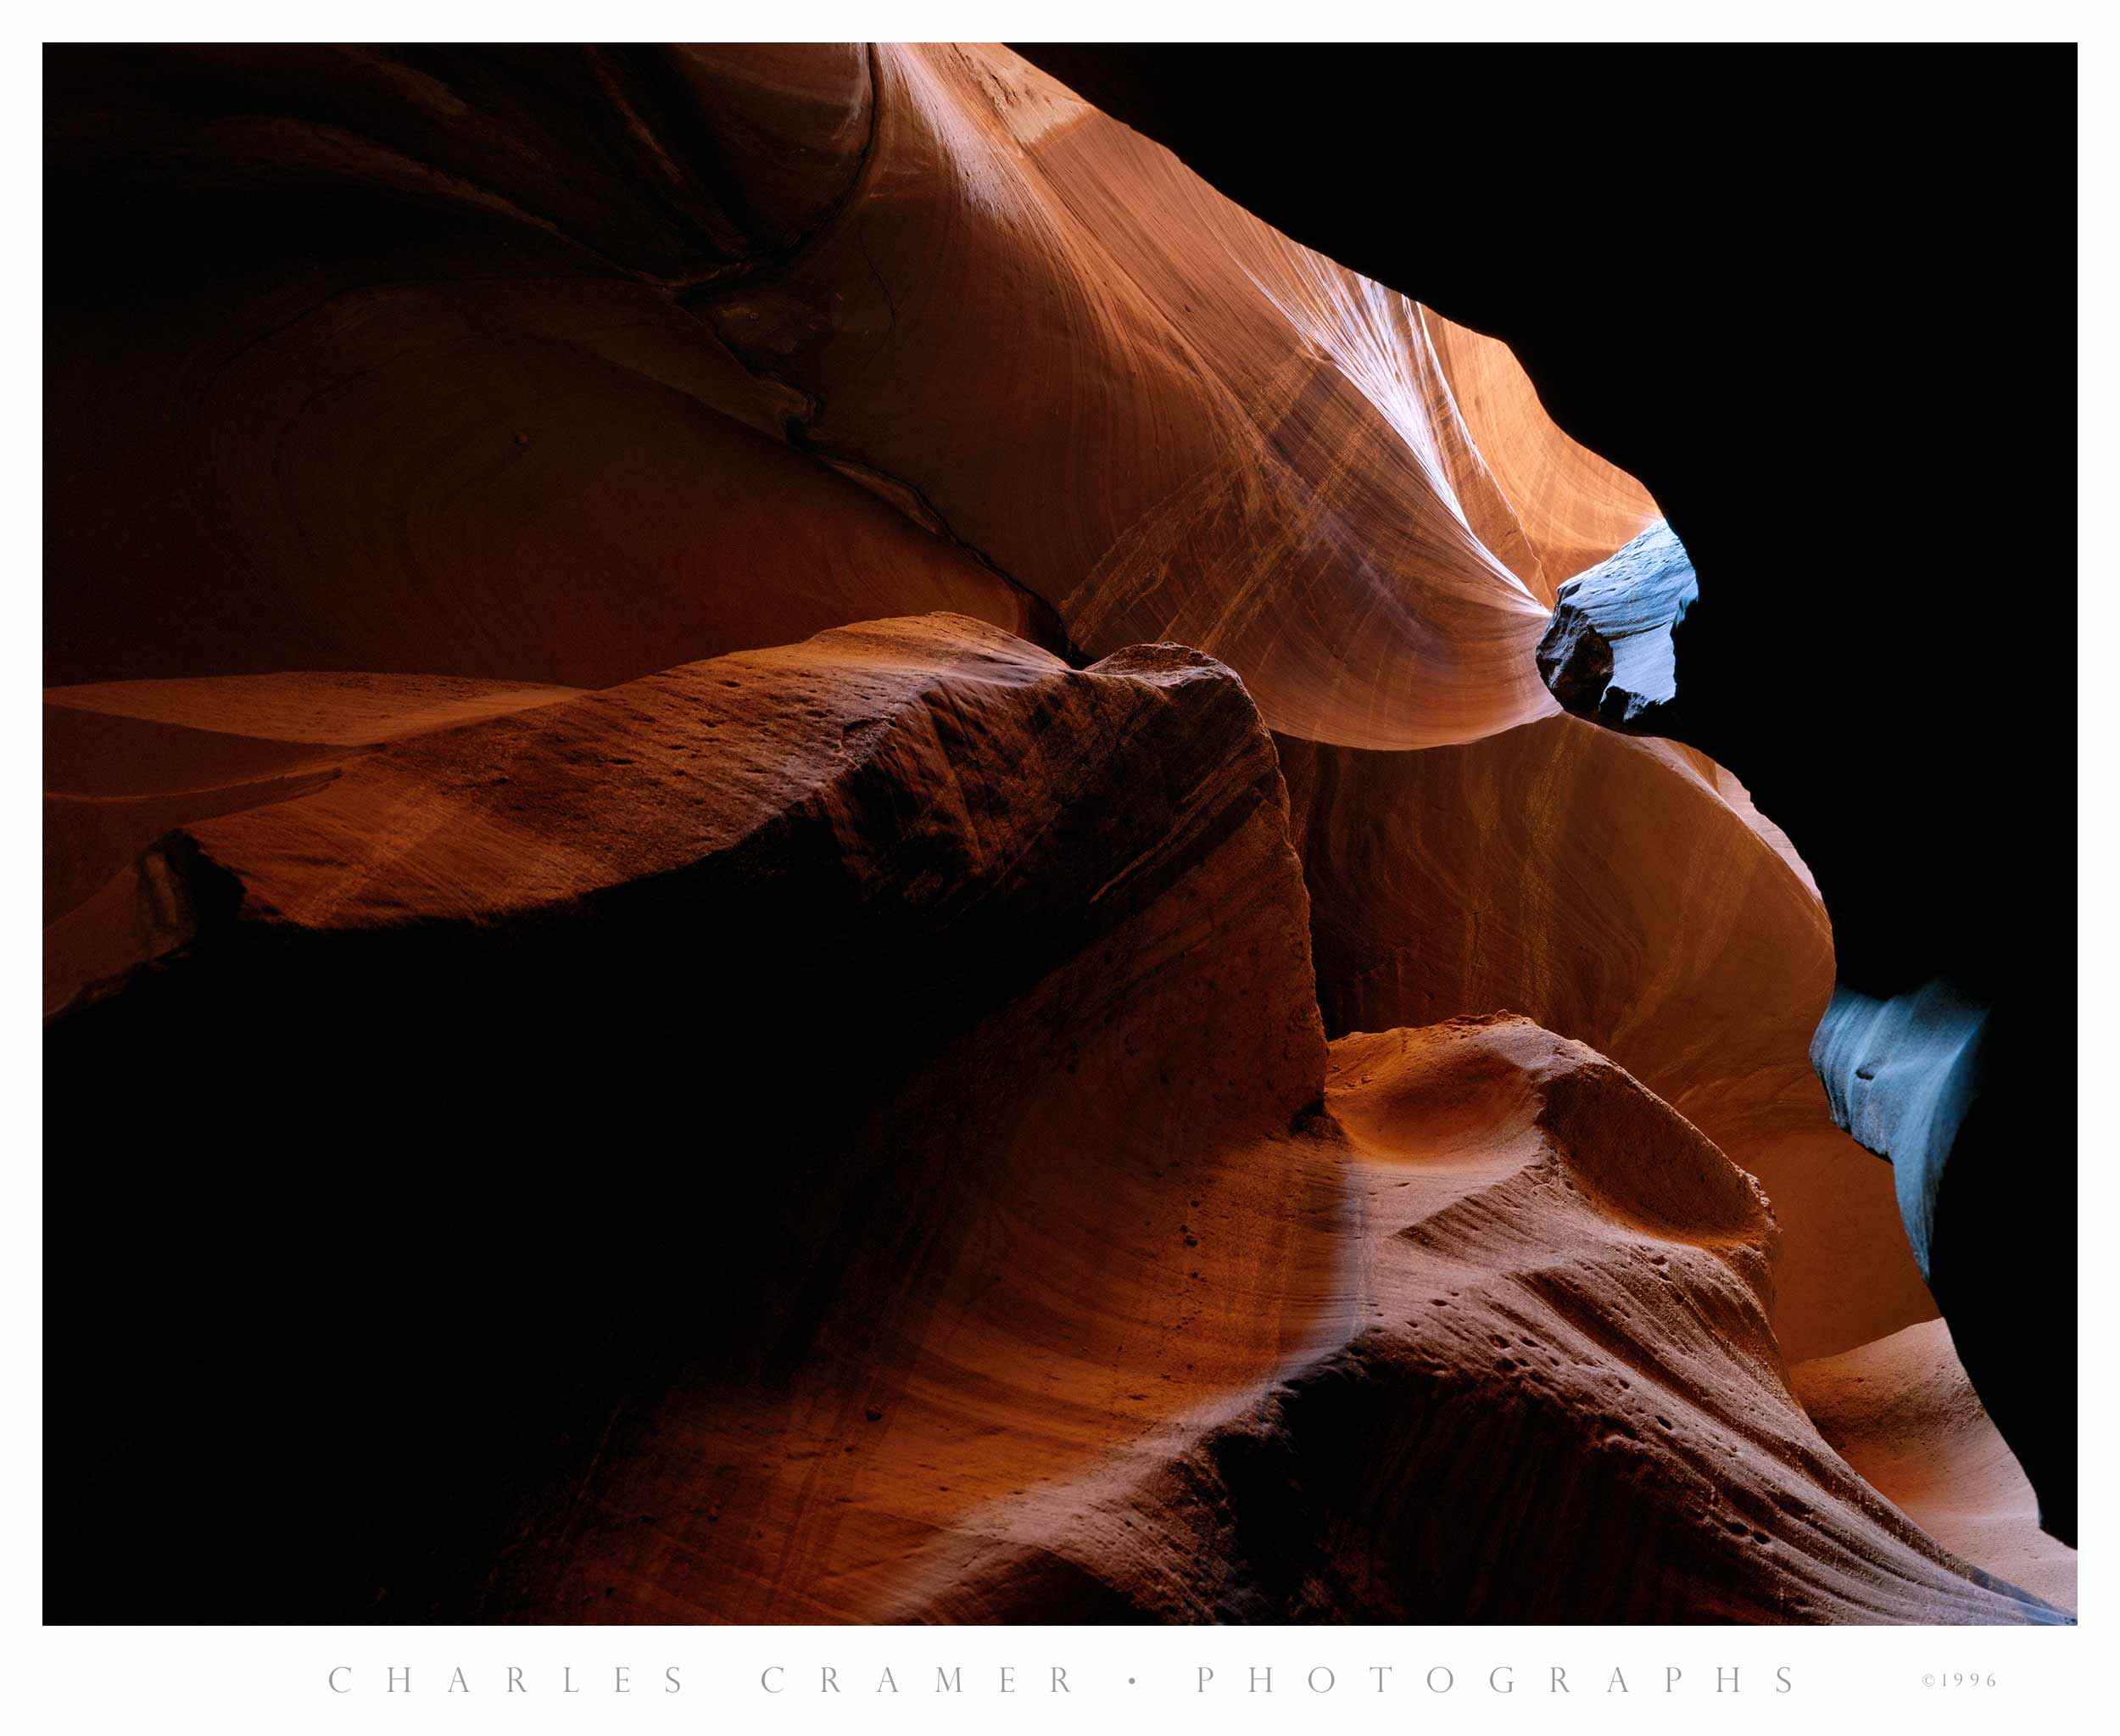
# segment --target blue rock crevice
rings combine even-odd
[[[1826,1090],[1833,1118],[1859,1144],[1893,1163],[1899,1208],[1917,1264],[1933,1288],[1936,1212],[1944,1169],[1978,1090],[1989,1009],[1939,980],[1883,1001],[1839,985],[1812,1040],[1810,1058]]]
[[[2077,1421],[2073,1140],[2044,1140],[2020,1108],[2055,1091],[2066,1059],[2047,1013],[1985,1000],[1943,979],[1884,999],[1838,986],[1812,1041],[1811,1058],[1836,1119],[1857,1142],[1893,1164],[1896,1198],[1911,1248],[1976,1392],[2037,1492],[2042,1527],[2072,1547],[2077,1543]]]
[[[1674,633],[1700,593],[1691,557],[1667,522],[1658,522],[1605,561],[1561,584],[1550,624],[1535,654],[1542,678],[1565,710],[1608,727],[1637,733],[1666,733],[1663,726],[1677,693]]]

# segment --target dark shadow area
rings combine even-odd
[[[1931,1230],[1930,1287],[1947,1320],[1955,1347],[1993,1421],[2012,1449],[2039,1496],[2042,1527],[2072,1547],[2078,1543],[2078,1319],[2073,1147],[2042,1135],[2038,1104],[2051,1096],[2073,1102],[2073,1069],[2052,1054],[2045,1024],[2035,1019],[2028,1028],[2022,1008],[2005,1006],[1992,1016],[1983,1052],[1981,1086],[1944,1167]]]
[[[168,970],[47,1033],[45,1095],[67,1109],[47,1151],[50,1459],[45,1618],[51,1622],[466,1621],[526,1509],[557,1480],[581,1476],[622,1408],[650,1400],[679,1367],[721,1367],[756,1382],[797,1357],[831,1260],[873,1220],[879,1173],[862,1165],[855,1133],[884,1079],[926,1035],[932,1008],[907,1004],[888,1030],[853,1031],[818,1013],[862,992],[862,980],[787,956],[784,935],[742,924],[711,947],[716,980],[672,982],[670,911],[474,933],[416,930],[304,946],[254,943]]]

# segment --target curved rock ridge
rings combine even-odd
[[[348,190],[387,197],[404,211],[440,210],[456,226],[488,219],[563,240],[583,255],[643,281],[680,286],[751,268],[796,243],[845,198],[873,131],[868,53],[858,45],[406,46],[223,44],[71,47],[47,59],[46,139],[53,161],[68,171],[144,180],[170,193],[299,192],[316,197]],[[724,153],[698,155],[704,126]]]
[[[871,131],[868,55],[842,47],[719,51],[173,47],[56,49],[47,59],[47,171],[54,193],[109,217],[58,269],[46,337],[55,363],[45,423],[51,471],[46,679],[54,684],[330,669],[603,686],[728,650],[794,641],[849,620],[949,609],[1063,645],[1050,610],[947,539],[785,439],[788,394],[750,378],[678,295],[705,278],[754,269],[793,245],[842,198]],[[127,477],[126,511],[109,511],[103,478]]]
[[[1091,109],[1014,55],[999,49],[934,47],[879,51],[876,135],[859,195],[786,267],[696,303],[749,367],[800,390],[815,408],[804,429],[812,448],[909,482],[953,530],[1059,609],[1077,642],[1092,652],[1141,638],[1175,638],[1237,667],[1276,730],[1368,746],[1468,740],[1547,709],[1528,656],[1568,561],[1604,556],[1660,515],[1640,487],[1559,434],[1508,352],[1291,243],[1213,193],[1167,153]]]
[[[1606,560],[1561,585],[1551,622],[1536,651],[1536,661],[1548,689],[1566,711],[1610,727],[1657,733],[1677,693],[1675,633],[1699,592],[1690,556],[1668,523],[1658,523]]]
[[[907,875],[899,901],[1009,930],[1017,952],[1035,958],[1052,898],[1038,885],[1068,859],[1065,885],[1094,875],[1098,921],[1110,920],[1141,879],[1158,887],[1189,840],[1180,832],[1134,858],[1107,854],[1132,835],[1123,819],[1086,828],[1058,824],[1085,777],[1080,761],[1102,756],[1113,783],[1138,773],[1132,810],[1172,819],[1174,805],[1205,787],[1285,802],[1269,743],[1246,735],[1256,717],[1240,683],[1224,667],[1181,646],[1131,647],[1080,673],[1008,634],[968,617],[937,615],[834,628],[802,644],[710,660],[594,693],[533,691],[527,703],[458,724],[449,710],[354,752],[327,751],[331,738],[374,734],[331,696],[352,692],[357,714],[373,684],[343,680],[303,688],[316,745],[285,745],[54,705],[53,716],[175,740],[174,758],[206,740],[232,763],[295,752],[316,779],[243,812],[208,815],[169,833],[129,871],[136,896],[159,904],[163,886],[181,887],[185,957],[165,975],[215,974],[223,957],[246,963],[365,936],[506,940],[580,925],[599,903],[684,874],[752,884],[766,873],[753,858],[802,848],[789,834],[806,824],[818,864],[779,871],[803,880],[807,932],[785,938],[823,957],[838,926],[866,921],[873,876]],[[135,708],[197,713],[215,706],[221,683],[150,684]],[[1245,744],[1216,765],[1218,726]],[[968,789],[964,759],[981,768],[985,788]]]
[[[1250,1400],[1144,1437],[1127,1467],[1029,1493],[913,1562],[891,1613],[931,1619],[1599,1622],[1643,1621],[2052,1622],[2063,1613],[1949,1554],[1871,1490],[1821,1437],[1789,1392],[1765,1309],[1774,1220],[1756,1186],[1686,1121],[1608,1061],[1517,1018],[1343,1037],[1335,1044],[1321,1136],[1342,1142],[1357,1241],[1349,1335]]]
[[[125,319],[113,319],[87,259],[48,336],[68,384],[48,406],[54,474],[50,681],[323,668],[447,672],[592,686],[882,613],[953,608],[1096,656],[1141,640],[1180,639],[1237,667],[1276,728],[1373,746],[1466,740],[1551,707],[1529,660],[1559,583],[1658,518],[1646,492],[1555,429],[1508,351],[1286,241],[1006,49],[925,47],[683,50],[55,50],[52,172],[129,216]],[[87,480],[116,466],[141,480],[126,515],[108,514]],[[209,285],[181,268],[203,254],[217,260]]]
[[[1692,1120],[1766,1186],[1783,1228],[1775,1318],[1785,1349],[1798,1358],[1849,1348],[1936,1313],[1899,1226],[1889,1179],[1834,1127],[1806,1061],[1806,1044],[1833,991],[1831,925],[1799,857],[1727,772],[1679,744],[1624,736],[1559,715],[1468,745],[1409,753],[1366,753],[1278,738],[1296,846],[1306,866],[1321,1005],[1328,1033],[1433,1024],[1472,1009],[1510,1008],[1610,1055]]]
[[[1924,1323],[1841,1355],[1800,1364],[1790,1370],[1791,1387],[1826,1439],[1871,1484],[1944,1547],[2066,1610],[2077,1609],[2077,1552],[2042,1532],[2034,1490],[1983,1408],[1952,1346],[1950,1330],[1941,1320]]]
[[[1270,740],[1229,671],[1177,646],[1133,647],[1085,671],[963,617],[873,622],[376,746],[311,795],[180,828],[114,885],[170,935],[168,947],[48,1028],[47,1088],[92,1112],[100,1149],[146,1149],[175,1105],[213,1092],[223,1163],[148,1172],[96,1207],[110,1264],[96,1292],[70,1298],[86,1330],[131,1332],[138,1364],[123,1402],[80,1372],[56,1387],[83,1444],[66,1475],[126,1482],[128,1532],[203,1560],[198,1611],[233,1617],[289,1605],[371,1617],[714,1618],[837,1611],[943,1519],[1096,1455],[1146,1418],[1271,1376],[1333,1297],[1331,1154],[1288,1130],[1322,1092],[1325,1068],[1302,889]],[[194,1250],[260,1190],[293,1231],[204,1271]],[[859,1500],[809,1503],[820,1430]],[[313,1525],[282,1526],[282,1502],[321,1479],[344,1494]],[[85,1169],[53,1171],[54,1210],[86,1210]],[[741,1396],[712,1426],[683,1421],[695,1392]],[[299,1454],[227,1456],[229,1439],[303,1442]],[[652,1555],[607,1602],[620,1547]],[[214,1420],[166,1438],[163,1417]]]
[[[573,694],[572,689],[416,677],[291,673],[265,676],[101,684],[46,689],[43,711],[46,1014],[59,1010],[87,982],[113,974],[157,949],[170,937],[152,928],[139,932],[120,889],[109,889],[103,910],[75,919],[73,913],[108,888],[159,835],[187,822],[282,801],[319,789],[342,765],[382,740],[554,701]]]
[[[967,617],[929,617],[837,628],[801,644],[714,659],[463,728],[420,733],[370,756],[317,800],[194,829],[190,835],[209,860],[241,881],[240,920],[320,932],[427,920],[488,921],[564,906],[736,848],[793,806],[845,801],[840,786],[874,771],[874,753],[894,745],[898,733],[977,728],[979,711],[1018,688],[1095,695],[1209,679],[1241,695],[1229,673],[1180,648],[1135,650],[1077,677],[1057,658]],[[972,810],[961,850],[968,870],[1036,841],[1033,806],[994,803],[995,823],[1025,828],[1020,840],[981,836],[989,812]],[[893,767],[894,780],[937,806],[918,766]],[[962,889],[937,884],[934,896],[962,896]]]

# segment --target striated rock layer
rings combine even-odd
[[[850,619],[950,609],[1061,643],[1048,610],[966,550],[785,440],[786,394],[761,389],[678,297],[701,278],[750,269],[795,239],[835,200],[868,131],[867,57],[859,50],[388,49],[251,47],[56,49],[47,56],[47,175],[53,199],[103,211],[107,221],[56,265],[49,321],[47,681],[56,684],[309,670],[441,674],[600,687],[722,651],[791,641]],[[714,193],[711,165],[658,138],[711,96],[707,132],[743,159]],[[109,511],[107,477],[127,477],[126,511]]]
[[[1785,1232],[1774,1306],[1783,1348],[1798,1358],[1849,1348],[1935,1313],[1899,1226],[1888,1175],[1833,1125],[1805,1058],[1806,1043],[1833,991],[1831,928],[1799,857],[1729,774],[1679,744],[1628,738],[1564,715],[1458,748],[1370,754],[1280,740],[1297,846],[1306,864],[1321,1003],[1329,1032],[1425,1024],[1475,1008],[1509,1008],[1607,1052],[1698,1125],[1766,1187]]]
[[[574,1556],[599,1531],[572,1510],[496,1557],[518,1502],[621,1460],[627,1420],[680,1368],[763,1406],[743,1464],[626,1506],[624,1535],[691,1538],[639,1614],[811,1609],[823,1592],[795,1572],[780,1604],[727,1578],[687,1594],[684,1571],[761,1572],[740,1547],[755,1507],[777,1511],[802,1478],[784,1396],[851,1450],[931,1318],[950,1320],[948,1369],[929,1368],[929,1409],[893,1409],[898,1438],[969,1442],[960,1482],[895,1461],[830,1560],[832,1577],[896,1555],[934,1517],[1095,1454],[1113,1433],[1207,1388],[1265,1377],[1308,1330],[1334,1194],[1327,1158],[1287,1129],[1321,1092],[1324,1065],[1302,892],[1270,742],[1229,672],[1177,647],[1138,648],[1081,672],[982,622],[934,617],[871,624],[384,744],[302,799],[192,823],[168,836],[120,882],[165,937],[161,957],[88,991],[47,1042],[57,1099],[90,1102],[98,1078],[128,1080],[97,1113],[103,1149],[142,1148],[172,1106],[212,1089],[227,1164],[148,1175],[103,1210],[114,1277],[74,1302],[90,1324],[129,1320],[142,1374],[123,1410],[64,1376],[56,1396],[96,1425],[80,1475],[125,1476],[158,1549],[202,1551],[211,1535],[248,1565],[201,1594],[226,1619],[282,1606],[406,1617],[470,1611],[493,1561],[507,1561],[497,1607],[582,1616]],[[259,1243],[240,1265],[197,1272],[192,1250],[262,1189],[296,1232]],[[216,1417],[214,1437],[304,1440],[298,1460],[232,1461],[209,1443],[144,1442],[169,1414]],[[289,1532],[273,1518],[280,1500],[320,1480],[347,1490],[343,1518]],[[220,1317],[242,1348],[196,1367],[181,1347]],[[140,1303],[182,1275],[181,1304],[140,1320]]]
[[[2041,1532],[2039,1504],[2030,1483],[1985,1412],[1954,1350],[1949,1329],[1941,1320],[1922,1323],[1853,1352],[1799,1365],[1791,1370],[1791,1387],[1827,1440],[1863,1477],[1945,1547],[2067,1610],[2077,1606],[2077,1552]]]
[[[241,1320],[246,1355],[204,1371],[208,1402],[238,1432],[305,1440],[298,1475],[352,1487],[346,1522],[291,1536],[244,1529],[276,1475],[166,1443],[145,1460],[134,1431],[178,1397],[148,1381],[83,1467],[125,1461],[159,1547],[191,1547],[195,1513],[242,1538],[246,1587],[218,1587],[215,1614],[301,1587],[312,1606],[384,1616],[656,1621],[1236,1616],[2045,1620],[2052,1612],[1948,1556],[1861,1488],[1788,1398],[1766,1315],[1773,1222],[1757,1187],[1688,1124],[1607,1062],[1517,1019],[1343,1040],[1328,1066],[1308,960],[1308,906],[1270,739],[1230,672],[1178,647],[1137,647],[1080,672],[979,622],[938,616],[873,623],[382,742],[304,796],[183,826],[120,879],[166,935],[160,957],[91,989],[52,1032],[59,1076],[116,1068],[151,1114],[221,1054],[243,1058],[234,1148],[261,1154],[255,1127],[301,1128],[301,1163],[271,1182],[287,1220],[319,1227],[229,1273],[191,1276],[192,1303],[148,1327],[143,1367],[200,1381],[173,1351],[202,1310]],[[110,1237],[121,1284],[84,1309],[131,1307],[259,1176],[247,1167],[135,1190]],[[311,1111],[319,1057],[369,1053],[388,1030],[388,1084]],[[616,1235],[549,1220],[597,1153],[600,1199],[644,1206]],[[695,1018],[639,991],[661,969],[700,998]],[[661,1152],[628,1130],[691,1125],[696,1148]],[[323,1367],[288,1354],[296,1337],[339,1346]],[[347,1391],[387,1384],[393,1403],[348,1412]],[[1628,1605],[1610,1605],[1615,1562],[1632,1563]]]
[[[59,186],[136,217],[125,319],[114,320],[87,257],[50,331],[54,544],[47,679],[64,683],[297,667],[443,673],[594,685],[894,610],[957,609],[1058,642],[1055,610],[1091,656],[1147,639],[1181,639],[1239,667],[1275,727],[1371,745],[1462,740],[1551,708],[1529,659],[1560,582],[1659,516],[1639,485],[1559,433],[1507,350],[1291,243],[1006,50],[930,46],[845,49],[65,49],[49,57],[48,154]],[[108,514],[92,480],[114,466],[140,479],[126,514]],[[136,244],[176,209],[191,226],[164,248]]]
[[[1118,1468],[984,1516],[976,1537],[951,1540],[913,1566],[898,1613],[957,1619],[1254,1621],[2054,1621],[2057,1611],[1947,1554],[1871,1490],[1820,1437],[1787,1387],[1765,1307],[1773,1220],[1755,1185],[1683,1119],[1610,1063],[1519,1019],[1350,1036],[1336,1042],[1321,1136],[1341,1146],[1354,1210],[1347,1337],[1258,1394],[1145,1438]]]

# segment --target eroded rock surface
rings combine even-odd
[[[274,1183],[291,1220],[329,1209],[365,1229],[199,1285],[207,1305],[266,1283],[284,1320],[344,1344],[326,1380],[293,1369],[261,1393],[214,1393],[240,1426],[332,1429],[303,1475],[388,1461],[406,1413],[343,1414],[346,1382],[388,1378],[421,1429],[418,1498],[371,1467],[349,1533],[248,1543],[335,1608],[492,1619],[1267,1618],[2047,1620],[2049,1612],[1950,1558],[1861,1487],[1788,1399],[1767,1315],[1775,1227],[1758,1188],[1693,1128],[1606,1061],[1516,1019],[1343,1040],[1328,1063],[1308,957],[1308,907],[1270,739],[1230,672],[1179,647],[1139,647],[1081,672],[982,622],[937,616],[869,624],[369,745],[312,794],[182,827],[142,857],[133,892],[177,926],[175,944],[53,1027],[59,1068],[120,1067],[148,1104],[221,1054],[243,1057],[243,1118],[287,1126],[306,1114],[315,1057],[395,1046],[388,1089],[302,1119],[302,1166]],[[567,1186],[600,1148],[605,1193],[651,1197],[653,1223],[565,1241],[567,1282],[525,1292],[516,1248],[553,1230],[516,1200]],[[150,1277],[243,1175],[150,1192],[114,1236],[128,1269]],[[659,969],[739,1008],[691,1021],[625,996]],[[608,1128],[681,1125],[683,1103],[714,1105],[697,1153],[657,1154]],[[399,1328],[481,1318],[477,1387],[464,1392],[453,1330],[431,1351]],[[546,1076],[522,1102],[463,1091],[460,1080],[506,1080],[528,1057]],[[387,1235],[397,1262],[381,1296],[357,1284],[358,1249]],[[688,1253],[707,1220],[741,1226],[709,1270]],[[211,1467],[175,1451],[151,1472],[214,1488]],[[1625,1608],[1609,1605],[1617,1560],[1634,1564]],[[251,1321],[254,1355],[273,1359],[273,1325]],[[1581,1540],[1560,1564],[1532,1535]],[[831,1091],[808,1089],[825,1041]]]
[[[1372,745],[1462,740],[1549,706],[1530,658],[1559,583],[1658,517],[1643,489],[1554,428],[1509,350],[1294,245],[1006,49],[930,46],[693,48],[54,50],[48,154],[60,192],[127,215],[123,320],[97,280],[59,299],[47,340],[67,388],[49,404],[54,559],[47,679],[54,683],[312,668],[441,673],[596,685],[879,614],[951,608],[1005,625],[1096,656],[1143,640],[1187,642],[1237,667],[1275,727]],[[92,479],[115,467],[137,479],[126,514],[109,514]]]
[[[1765,1186],[1784,1229],[1775,1307],[1784,1348],[1797,1358],[1851,1348],[1936,1312],[1900,1231],[1889,1177],[1835,1127],[1808,1064],[1806,1046],[1833,991],[1831,925],[1799,857],[1729,774],[1679,744],[1627,737],[1559,715],[1470,745],[1413,753],[1366,752],[1279,740],[1296,840],[1311,893],[1314,952],[1325,1024],[1332,1035],[1434,1023],[1475,1009],[1512,1008],[1610,1055],[1693,1120]]]
[[[953,1619],[1598,1622],[1671,1620],[2007,1622],[2062,1620],[2059,1612],[1952,1557],[1872,1491],[1822,1440],[1789,1392],[1766,1316],[1772,1218],[1756,1186],[1693,1128],[1611,1063],[1519,1019],[1347,1037],[1334,1045],[1326,1131],[1344,1146],[1358,1247],[1349,1336],[1249,1402],[1143,1441],[1130,1471],[1066,1485],[986,1518],[984,1537],[939,1548],[912,1577],[903,1612]]]
[[[1948,1326],[1941,1320],[1923,1323],[1842,1355],[1797,1365],[1791,1371],[1791,1387],[1826,1438],[1863,1477],[1939,1542],[1968,1560],[2072,1612],[2077,1606],[2077,1552],[2040,1531],[2038,1500],[2029,1482],[1984,1410],[1953,1348]]]
[[[1324,1065],[1302,890],[1270,740],[1230,672],[1179,647],[1137,647],[1083,672],[979,622],[934,617],[871,624],[382,745],[302,798],[184,826],[117,883],[176,933],[170,946],[53,1025],[47,1046],[56,1099],[86,1105],[106,1075],[128,1082],[96,1110],[98,1136],[124,1149],[198,1090],[213,1092],[227,1165],[145,1177],[103,1213],[120,1283],[81,1304],[92,1320],[186,1275],[183,1303],[133,1327],[142,1375],[123,1414],[79,1399],[137,1490],[167,1548],[233,1535],[256,1572],[207,1594],[230,1619],[292,1593],[338,1612],[614,1614],[587,1577],[650,1511],[668,1544],[623,1608],[637,1614],[851,1613],[863,1560],[889,1561],[940,1517],[1098,1452],[1113,1430],[1275,1367],[1321,1304],[1322,1242],[1337,1207],[1328,1157],[1288,1128],[1322,1092]],[[679,1372],[753,1406],[743,1465],[534,1526],[501,1558],[520,1502],[624,1464],[628,1419]],[[805,1427],[863,1471],[887,1436],[912,1457],[889,1461],[858,1516],[805,1508],[841,1540],[756,1586],[744,1525],[799,1492]],[[142,1461],[137,1432],[159,1415],[214,1415],[221,1433],[309,1440],[300,1463],[261,1468],[176,1441]],[[190,1250],[261,1187],[291,1226],[238,1266],[196,1273]],[[284,1534],[271,1516],[295,1480],[348,1488],[344,1522]],[[244,1354],[195,1370],[179,1346],[221,1311],[240,1317]],[[348,1391],[388,1383],[392,1402],[346,1410]],[[891,1382],[917,1367],[925,1418]],[[337,1346],[328,1368],[296,1354],[296,1340]],[[894,1430],[863,1420],[889,1392]]]

